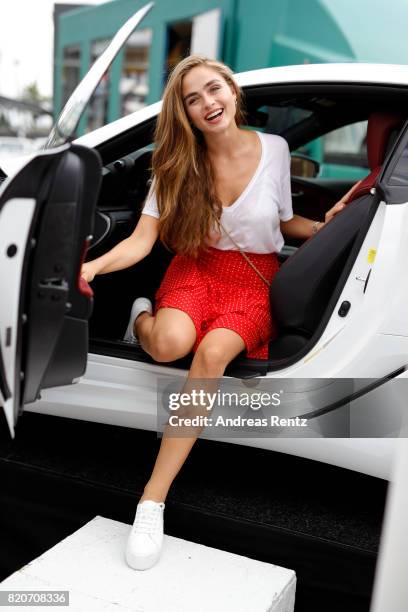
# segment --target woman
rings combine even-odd
[[[188,379],[216,379],[222,376],[228,363],[244,350],[249,357],[267,358],[268,343],[274,332],[269,310],[268,285],[278,269],[276,253],[283,247],[283,234],[307,240],[325,224],[292,214],[290,186],[290,157],[287,142],[279,136],[240,129],[243,118],[241,94],[229,68],[221,63],[195,55],[182,60],[172,72],[164,93],[162,109],[156,129],[156,145],[152,160],[154,179],[139,221],[132,235],[99,258],[83,265],[81,274],[89,283],[98,275],[132,266],[150,252],[158,236],[165,245],[176,252],[157,293],[154,314],[151,302],[143,297],[134,302],[125,339],[140,342],[144,350],[159,362],[169,362],[194,352]],[[189,454],[198,434],[187,437],[172,437],[165,433],[153,471],[137,507],[135,520],[126,548],[126,561],[134,569],[147,569],[157,562],[162,547],[164,502],[171,484]],[[326,223],[345,206],[347,195],[326,214]]]

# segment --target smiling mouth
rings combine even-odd
[[[206,121],[212,122],[213,121],[219,118],[223,113],[223,109],[220,109],[211,113],[205,117]]]

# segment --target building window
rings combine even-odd
[[[79,46],[73,46],[71,47],[65,47],[63,51],[62,72],[62,103],[61,108],[63,107],[79,82],[80,78],[80,50]]]
[[[221,13],[220,9],[215,9],[210,11],[196,15],[192,19],[173,23],[168,26],[167,35],[167,50],[165,68],[166,80],[171,71],[179,61],[190,54],[201,54],[212,59],[218,59],[221,46]]]
[[[87,115],[87,122],[86,131],[91,131],[105,125],[108,121],[109,82],[110,81],[108,71],[103,76],[91,98]],[[105,51],[111,40],[101,40],[92,42],[90,62],[92,66],[96,60]]]
[[[190,50],[192,30],[192,20],[184,21],[171,24],[168,28],[167,41],[167,51],[165,68],[166,74],[166,81],[168,76],[177,63],[182,59],[190,54]]]
[[[120,84],[121,106],[121,116],[127,115],[145,106],[147,97],[149,92],[148,73],[149,61],[149,54],[153,32],[149,29],[134,32],[128,41],[124,49],[124,54]]]

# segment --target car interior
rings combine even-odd
[[[377,178],[405,123],[407,93],[394,86],[340,85],[317,84],[258,86],[245,89],[247,127],[281,135],[287,140],[293,156],[302,156],[310,144],[340,128],[367,120],[367,132],[356,151],[346,157],[349,168],[359,167],[363,180],[347,207],[312,238],[302,244],[294,239],[288,241],[279,257],[282,265],[270,289],[271,308],[277,324],[278,336],[270,341],[269,360],[248,360],[243,352],[227,368],[226,375],[248,378],[289,366],[305,355],[320,337],[331,315],[372,220],[379,202],[373,191]],[[151,157],[153,146],[154,120],[150,120],[104,143],[98,149],[103,161],[102,183],[98,201],[92,242],[86,260],[95,259],[131,234],[139,218],[151,179]],[[94,307],[89,326],[91,352],[153,363],[153,359],[140,347],[126,344],[122,340],[133,300],[140,295],[153,299],[173,255],[158,241],[149,256],[131,268],[111,274],[99,275],[93,280]],[[292,174],[291,181],[294,213],[316,220],[324,220],[325,214],[357,181],[346,173],[345,177],[300,176]],[[337,155],[325,156],[322,161],[345,162],[345,157],[340,150]],[[170,364],[175,367],[189,368],[191,355]]]

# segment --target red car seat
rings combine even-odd
[[[370,192],[370,190],[375,184],[386,156],[397,137],[405,120],[403,116],[378,112],[374,112],[369,117],[367,127],[367,135],[366,139],[367,155],[370,172],[363,180],[358,189],[352,195],[349,200],[349,203]]]

